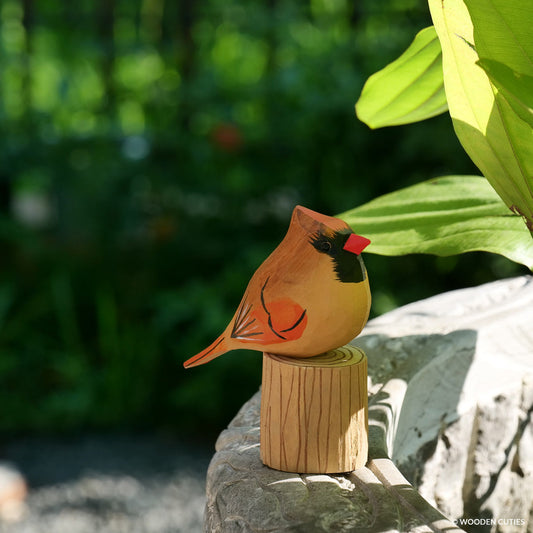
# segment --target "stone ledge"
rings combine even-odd
[[[366,467],[345,475],[297,475],[265,468],[259,458],[259,392],[246,403],[218,440],[208,472],[205,529],[208,533],[257,532],[379,532],[462,531],[451,520],[464,519],[494,521],[491,531],[522,533],[533,531],[531,520],[533,493],[533,425],[530,418],[533,408],[533,277],[521,277],[444,294],[400,308],[371,321],[354,343],[366,351],[369,364],[369,461]]]

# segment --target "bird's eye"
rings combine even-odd
[[[329,252],[331,249],[331,243],[328,241],[322,241],[319,243],[319,247],[322,252]]]

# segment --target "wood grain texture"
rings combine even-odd
[[[350,346],[345,346],[313,358],[297,359],[265,353],[263,357],[263,374],[261,416],[261,457],[264,464],[278,470],[303,473],[335,473],[352,471],[365,465],[368,451],[367,378],[367,361],[363,350]]]

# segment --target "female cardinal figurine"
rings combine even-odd
[[[301,206],[295,206],[286,237],[257,270],[249,282],[241,302],[234,316],[222,334],[208,347],[184,363],[186,368],[205,363],[233,349],[249,349],[296,357],[311,357],[342,346],[359,334],[368,319],[371,298],[366,270],[360,253],[371,242],[363,237],[356,235],[343,220],[323,215]]]

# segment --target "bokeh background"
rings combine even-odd
[[[212,341],[230,320],[250,276],[285,234],[293,207],[298,203],[328,214],[338,214],[382,194],[439,175],[477,172],[455,139],[448,114],[414,125],[371,131],[354,116],[354,104],[367,77],[403,52],[419,29],[431,24],[425,0],[97,0],[0,0],[0,434],[65,433],[100,430],[162,430],[212,440],[260,385],[261,355],[255,352],[233,352],[203,367],[185,371],[181,363]],[[372,316],[441,291],[473,285],[523,272],[519,267],[502,258],[479,253],[449,258],[418,256],[391,258],[365,255],[374,297]]]

